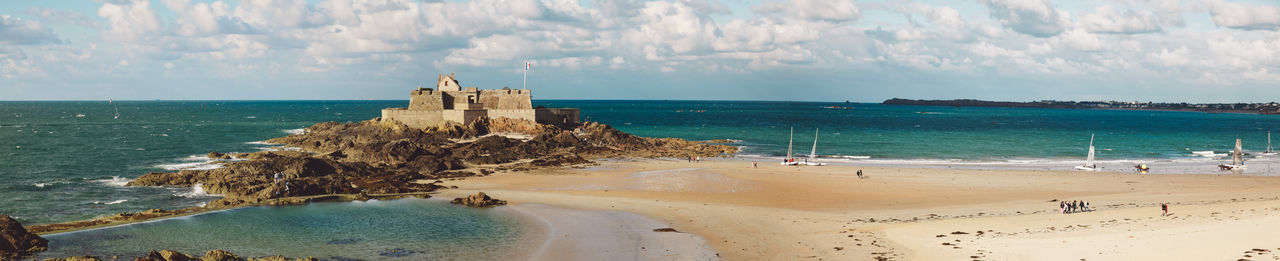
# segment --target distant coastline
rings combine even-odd
[[[887,105],[947,106],[958,107],[1001,107],[1026,108],[1092,109],[1129,110],[1178,111],[1216,113],[1272,114],[1280,114],[1280,103],[1273,102],[1267,103],[1165,103],[1143,102],[1105,101],[1063,101],[1047,100],[1027,102],[987,101],[971,99],[937,100],[919,100],[892,98],[881,103]]]

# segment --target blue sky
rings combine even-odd
[[[1270,102],[1280,94],[1280,3],[1273,1],[1177,0],[976,0],[956,1],[864,0],[749,0],[671,1],[590,0],[432,1],[406,0],[280,0],[276,1],[102,0],[94,1],[0,1],[0,100],[193,99],[404,99],[413,87],[434,85],[436,74],[456,73],[463,85],[485,88],[520,87],[524,60],[533,61],[527,84],[539,99],[663,99],[852,101],[877,102],[888,98],[1026,100],[1123,100],[1213,102]]]

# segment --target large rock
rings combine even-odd
[[[236,255],[224,250],[212,250],[207,252],[204,256],[199,259],[202,261],[243,261],[244,259]]]
[[[47,250],[48,240],[29,232],[19,223],[8,215],[0,215],[0,260],[7,259],[16,258],[29,255],[35,252]]]
[[[200,259],[171,250],[161,250],[159,251],[153,250],[146,255],[148,256],[136,258],[135,261],[200,261]]]
[[[503,200],[494,199],[489,197],[483,192],[478,192],[478,194],[465,197],[466,198],[456,198],[450,202],[453,204],[458,204],[467,206],[472,207],[491,207],[495,206],[504,205],[508,203]]]
[[[211,151],[207,156],[208,158],[213,159],[230,159],[233,158],[229,155],[215,151]]]
[[[569,129],[522,120],[481,118],[468,124],[449,124],[427,129],[410,128],[398,122],[374,120],[352,123],[325,122],[310,126],[305,133],[268,140],[267,142],[298,148],[302,151],[267,151],[237,156],[247,160],[224,163],[224,167],[216,169],[149,173],[128,183],[132,186],[176,186],[187,187],[199,184],[210,194],[220,194],[224,197],[209,203],[205,207],[217,208],[306,201],[295,199],[307,196],[341,194],[379,194],[435,191],[437,185],[412,181],[426,179],[462,178],[501,171],[515,171],[589,163],[591,159],[615,157],[709,157],[736,152],[735,147],[694,142],[671,138],[644,138],[622,132],[607,125],[591,122]],[[508,138],[509,134],[531,137],[527,140]]]
[[[44,260],[46,261],[101,261],[103,260],[95,256],[72,256],[74,257],[58,258],[50,258]]]

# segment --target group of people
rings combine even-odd
[[[1089,202],[1085,201],[1060,201],[1060,210],[1062,214],[1093,211],[1091,210]]]

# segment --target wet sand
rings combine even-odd
[[[592,167],[512,172],[445,182],[461,189],[442,191],[440,197],[454,197],[480,191],[511,202],[518,208],[540,203],[567,209],[623,211],[649,217],[667,226],[696,235],[710,245],[712,251],[727,260],[871,260],[882,258],[902,260],[1035,260],[1230,259],[1272,260],[1280,245],[1280,239],[1252,231],[1280,231],[1280,178],[1273,177],[1210,175],[1148,175],[1066,171],[922,169],[848,166],[797,167],[762,161],[759,168],[752,168],[749,160],[725,159],[690,163],[683,160],[607,161]],[[1053,200],[1089,200],[1097,211],[1062,215]],[[639,223],[625,223],[634,234],[657,233]],[[1172,203],[1173,215],[1162,216],[1158,207],[1161,202]],[[599,238],[567,236],[565,240],[595,241]],[[547,248],[555,253],[576,253],[562,248]],[[863,169],[867,178],[857,178],[855,172]]]
[[[622,211],[569,209],[542,204],[525,203],[512,205],[508,207],[533,219],[533,223],[540,223],[530,236],[528,242],[534,246],[521,248],[531,250],[528,256],[530,260],[716,260],[715,253],[701,238],[689,233],[677,232],[655,232],[654,229],[669,227],[664,224],[648,217]]]

